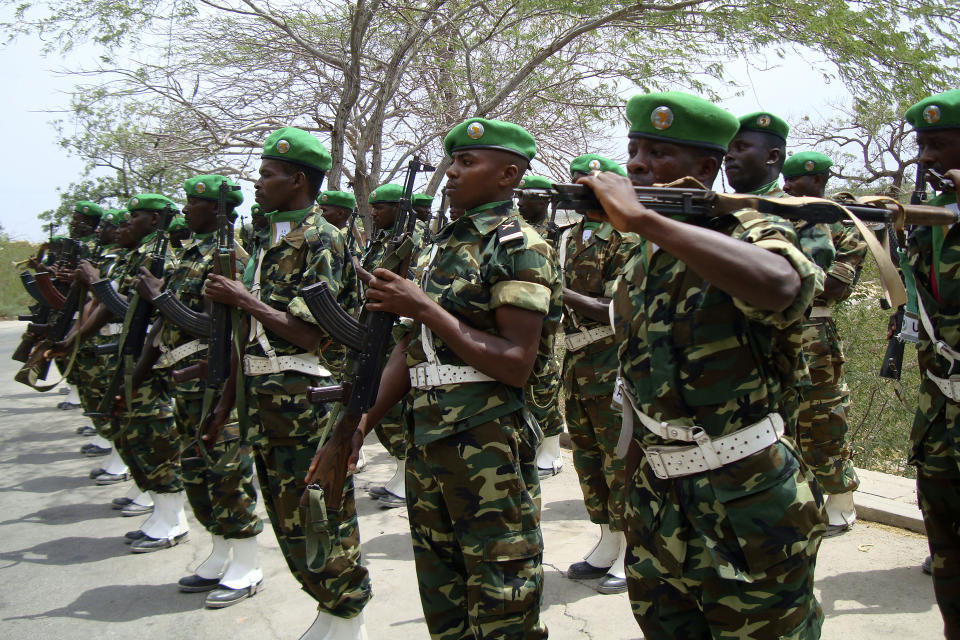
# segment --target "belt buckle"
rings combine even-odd
[[[670,477],[660,451],[656,449],[651,448],[649,449],[644,449],[644,453],[646,456],[651,469],[656,477],[660,479],[669,479]]]

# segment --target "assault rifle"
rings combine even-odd
[[[313,403],[342,402],[330,415],[332,433],[321,451],[317,483],[322,490],[327,508],[337,510],[340,505],[353,438],[361,417],[376,401],[381,375],[392,343],[391,330],[398,316],[391,313],[362,311],[359,321],[342,309],[324,281],[304,288],[302,295],[313,316],[330,336],[347,347],[343,381],[334,387],[308,387],[308,397]],[[416,217],[410,203],[417,173],[436,169],[415,159],[408,163],[406,178],[393,233],[387,244],[383,261],[379,266],[406,277],[411,257]]]
[[[134,291],[128,302],[123,301],[108,279],[94,283],[94,289],[103,304],[113,313],[124,320],[125,333],[121,335],[120,342],[101,346],[94,350],[99,354],[119,352],[121,358],[112,376],[107,390],[96,413],[89,414],[109,417],[113,415],[116,395],[122,381],[124,385],[124,398],[129,409],[135,391],[134,370],[142,352],[147,335],[153,306],[150,301],[143,299]],[[174,213],[172,205],[168,204],[159,214],[154,247],[149,257],[149,271],[155,278],[162,279],[168,243],[167,228]]]
[[[43,298],[38,289],[33,274],[25,270],[19,275],[24,288],[35,302],[30,308],[31,313],[27,315],[19,315],[18,320],[28,322],[35,326],[45,326],[48,322],[52,309]],[[26,363],[29,359],[30,354],[40,337],[37,332],[28,328],[11,357],[15,361]]]

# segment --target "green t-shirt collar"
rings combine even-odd
[[[284,212],[276,211],[265,214],[265,216],[270,223],[287,222],[294,222],[297,224],[301,223],[307,216],[311,214],[313,210],[313,205],[304,209]]]
[[[773,178],[775,179],[755,190],[748,192],[749,194],[754,195],[765,195],[778,187],[779,178]]]

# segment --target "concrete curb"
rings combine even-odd
[[[905,529],[922,534],[926,533],[922,515],[917,503],[915,480],[869,470],[855,469],[861,483],[854,496],[858,517],[865,520]]]

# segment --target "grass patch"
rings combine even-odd
[[[15,318],[19,314],[28,313],[28,307],[32,301],[20,282],[19,274],[24,268],[15,267],[14,263],[37,253],[38,245],[23,241],[13,241],[2,239],[0,243],[0,318]]]

